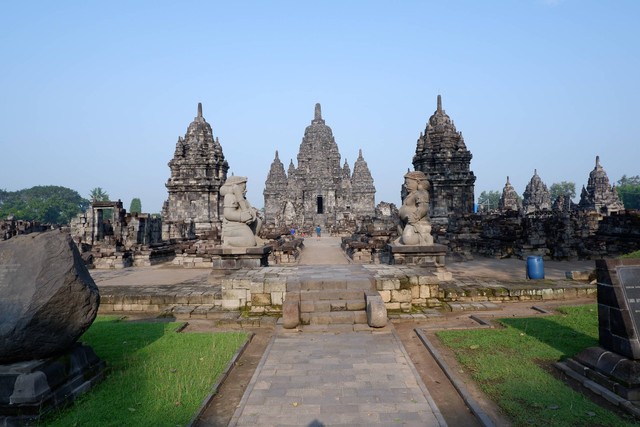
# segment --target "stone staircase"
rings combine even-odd
[[[322,327],[338,325],[359,325],[366,329],[371,325],[371,301],[376,301],[380,304],[374,307],[373,312],[378,313],[384,309],[384,321],[386,325],[386,310],[376,289],[374,280],[359,266],[320,266],[314,267],[300,268],[300,274],[287,282],[287,289],[283,311],[285,319],[285,327],[294,327],[298,325],[317,327]],[[378,314],[378,318],[374,322],[380,323],[382,314]],[[370,306],[368,314],[368,302]],[[382,326],[377,323],[376,327]]]
[[[345,277],[328,280],[324,279],[302,278],[300,285],[300,320],[303,325],[354,324],[367,324],[365,291],[375,289],[369,278],[359,278]]]

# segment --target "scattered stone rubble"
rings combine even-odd
[[[45,231],[51,227],[50,225],[44,225],[34,221],[16,220],[14,216],[10,216],[5,220],[0,221],[0,240],[6,240],[18,235]]]

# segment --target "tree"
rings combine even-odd
[[[100,187],[96,187],[90,191],[90,197],[91,201],[109,201],[109,195]]]
[[[640,209],[640,176],[628,177],[624,174],[618,182],[616,188],[617,192],[626,209]]]
[[[501,197],[501,193],[497,191],[483,191],[478,198],[478,206],[484,211],[489,211],[498,209],[499,202]]]
[[[4,219],[13,215],[16,219],[51,224],[67,224],[73,217],[87,209],[89,201],[81,197],[76,191],[61,186],[37,186],[29,189],[25,189],[14,192],[0,191],[0,218]]]
[[[563,181],[561,182],[552,184],[550,188],[550,193],[551,201],[553,202],[560,196],[568,197],[572,200],[576,195],[576,188],[575,183],[571,182]]]
[[[133,198],[131,202],[129,212],[133,214],[134,213],[141,213],[142,211],[141,204],[141,200],[138,198]]]

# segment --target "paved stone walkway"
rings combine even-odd
[[[309,333],[295,334],[280,332],[269,346],[229,426],[366,426],[399,425],[444,426],[445,422],[397,337],[390,330],[383,333],[354,332],[341,334],[329,333]]]
[[[394,425],[441,426],[447,425],[398,338],[390,326],[375,332],[346,332],[341,328],[322,333],[300,332],[279,329],[266,351],[229,426],[371,426]],[[320,239],[307,239],[300,262],[299,274],[319,278],[319,268],[310,266],[349,264],[339,245],[339,238],[324,237]],[[326,276],[340,274],[344,266],[326,270]],[[353,266],[359,270],[366,274],[359,266]]]

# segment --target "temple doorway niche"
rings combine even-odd
[[[317,195],[317,214],[323,214],[324,212],[323,196],[319,195],[318,197]]]

